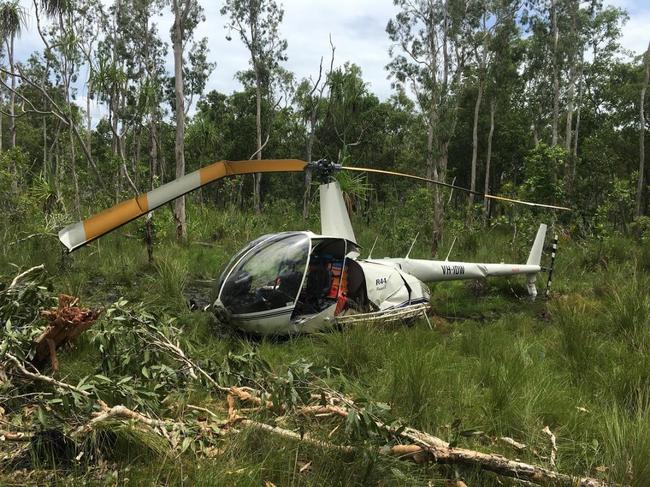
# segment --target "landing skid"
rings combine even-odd
[[[374,312],[354,314],[335,317],[335,323],[344,325],[362,323],[386,323],[424,317],[428,319],[426,313],[430,309],[430,305],[426,303],[420,303],[407,306]]]

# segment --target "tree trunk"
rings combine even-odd
[[[74,209],[76,217],[80,220],[81,219],[80,200],[80,196],[78,178],[76,168],[76,163],[75,144],[73,131],[70,128],[69,132],[70,146],[70,152],[71,172],[73,180],[74,188]]]
[[[434,109],[432,108],[431,110],[429,123],[427,129],[427,144],[426,167],[426,177],[430,180],[433,176],[434,171],[433,148],[434,115],[433,113]]]
[[[572,154],[574,161],[572,167],[572,180],[575,180],[576,175],[577,157],[581,113],[581,109],[584,86],[583,71],[584,49],[581,58],[581,64],[579,76],[578,94],[576,106],[576,121],[573,142]]]
[[[485,169],[484,192],[487,195],[490,191],[490,175],[491,167],[492,145],[494,130],[494,122],[496,107],[496,99],[492,99],[490,103],[490,127],[487,144],[486,165]],[[490,198],[484,198],[484,210],[483,215],[484,221],[484,225],[487,226],[490,212]]]
[[[641,216],[643,212],[643,204],[644,200],[643,195],[645,187],[645,148],[644,144],[645,134],[645,98],[650,76],[650,41],[644,57],[645,71],[640,97],[639,116],[640,127],[639,134],[639,170],[636,200],[636,215]]]
[[[47,118],[45,115],[42,119],[42,124],[43,146],[43,176],[45,180],[49,181],[48,153],[47,148]]]
[[[478,86],[478,91],[474,109],[473,129],[472,136],[472,153],[471,170],[470,187],[471,191],[475,191],[476,187],[477,158],[478,154],[478,122],[483,93],[483,82],[481,79]],[[468,221],[470,221],[472,217],[472,209],[474,202],[474,193],[470,193],[469,196]]]
[[[174,37],[173,42],[174,60],[175,82],[176,122],[175,154],[176,162],[176,179],[185,175],[184,145],[185,116],[184,101],[183,64],[182,14],[179,4],[181,0],[173,0],[174,12]],[[176,235],[179,240],[186,240],[187,234],[185,204],[185,197],[182,196],[175,200],[174,215],[176,226]]]
[[[16,145],[16,132],[15,109],[15,89],[16,83],[14,71],[14,35],[6,41],[7,51],[11,74],[11,79],[10,102],[9,111],[10,115],[9,120],[9,132],[10,136],[9,147],[13,149]],[[11,190],[14,195],[17,195],[18,191],[18,169],[16,165],[15,158],[12,158],[11,169],[13,175],[11,185]]]
[[[307,219],[309,214],[309,206],[311,194],[311,187],[312,177],[311,170],[307,170],[305,173],[305,187],[303,197],[303,219]],[[307,144],[307,159],[308,163],[312,163],[312,156],[315,127],[314,128],[315,121],[312,115],[310,122],[310,132]]]
[[[444,217],[444,192],[441,186],[435,185],[434,190],[434,212],[432,238],[432,255],[435,256],[443,237]],[[448,142],[444,142],[440,147],[440,153],[437,164],[435,165],[433,173],[433,179],[444,182],[446,178],[446,173],[448,158]]]
[[[150,123],[150,162],[149,175],[150,189],[154,189],[157,163],[158,158],[157,135],[157,130],[154,116],[152,116]],[[153,216],[153,212],[147,212],[145,223],[145,242],[147,249],[148,261],[150,265],[154,263],[154,239]]]
[[[553,105],[552,128],[552,146],[556,146],[558,142],[558,132],[559,113],[560,91],[559,69],[558,50],[558,45],[559,35],[557,21],[557,0],[551,0],[551,7],[553,46]]]
[[[15,108],[15,99],[16,79],[14,69],[14,36],[11,36],[7,44],[7,51],[11,74],[10,106],[9,133],[10,131],[10,148],[14,148],[16,145],[16,131]]]
[[[568,155],[571,153],[572,133],[575,89],[574,89],[576,74],[576,70],[574,65],[572,65],[569,72],[569,85],[567,95],[567,99],[565,135],[565,149]]]
[[[261,115],[261,83],[258,66],[255,66],[256,86],[256,156],[257,160],[262,160],[262,138]],[[262,174],[258,173],[254,175],[254,196],[253,200],[255,213],[261,213],[261,184]]]
[[[91,104],[91,94],[89,89],[86,95],[86,108],[87,112],[86,117],[87,117],[86,124],[86,128],[87,132],[86,135],[86,148],[88,152],[92,154],[92,127]],[[90,73],[89,75],[88,86],[90,86]],[[92,162],[88,161],[90,167],[91,163]]]
[[[67,54],[63,53],[63,70],[64,74],[63,78],[65,94],[66,108],[68,112],[67,120],[69,124],[68,128],[70,149],[70,166],[74,189],[74,210],[76,218],[81,219],[80,196],[78,178],[76,167],[75,136],[75,124],[71,109],[72,103],[70,92],[71,83],[75,68],[74,63],[69,59]],[[67,20],[67,26],[71,32],[72,22],[71,13],[68,13]],[[61,19],[61,27],[63,32],[63,24]]]

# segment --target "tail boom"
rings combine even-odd
[[[538,230],[528,258],[526,264],[480,263],[456,262],[404,258],[390,259],[384,259],[393,263],[403,270],[424,282],[434,282],[473,279],[501,276],[525,275],[527,279],[527,286],[529,294],[533,300],[537,296],[536,281],[537,274],[541,271],[541,260],[547,228],[546,224],[541,224]]]
[[[416,259],[400,259],[386,259],[399,265],[400,268],[424,282],[435,282],[457,280],[476,279],[499,276],[526,275],[539,273],[542,268],[538,265],[530,265],[479,263],[456,262]]]

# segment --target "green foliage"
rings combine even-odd
[[[524,160],[524,179],[521,191],[523,196],[527,199],[551,204],[563,201],[565,192],[564,188],[562,171],[566,164],[567,155],[565,150],[558,146],[552,147],[542,143],[529,151]]]
[[[621,179],[615,178],[602,204],[597,208],[595,216],[595,223],[596,231],[601,235],[609,235],[613,232],[617,232],[626,231],[634,215],[634,204],[635,192],[633,178],[627,179]]]
[[[650,242],[650,216],[639,216],[631,223],[630,228],[630,233],[636,238],[643,243],[647,243]]]
[[[26,279],[18,280],[13,287],[8,283],[0,283],[0,356],[9,351],[15,353],[22,359],[33,357],[32,340],[40,334],[46,324],[40,317],[39,312],[43,309],[54,305],[56,301],[49,293],[48,285],[41,271],[40,276],[33,273]]]

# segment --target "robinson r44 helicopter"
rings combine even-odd
[[[230,260],[218,282],[218,296],[211,308],[219,320],[247,332],[264,335],[279,335],[314,332],[335,324],[374,320],[386,321],[425,316],[430,297],[429,283],[443,281],[517,275],[526,276],[528,293],[533,300],[537,294],[535,277],[542,270],[541,260],[547,227],[541,223],[525,264],[451,262],[447,261],[404,258],[362,258],[338,182],[333,177],[335,172],[342,170],[377,173],[410,178],[473,193],[468,189],[413,175],[366,168],[343,166],[324,160],[311,163],[294,160],[219,161],[64,228],[59,233],[59,239],[70,252],[141,216],[183,195],[224,177],[235,175],[266,172],[299,172],[307,170],[320,182],[321,235],[304,230],[265,235],[249,243]],[[485,198],[568,211],[565,207],[527,202],[478,192],[473,192]]]

